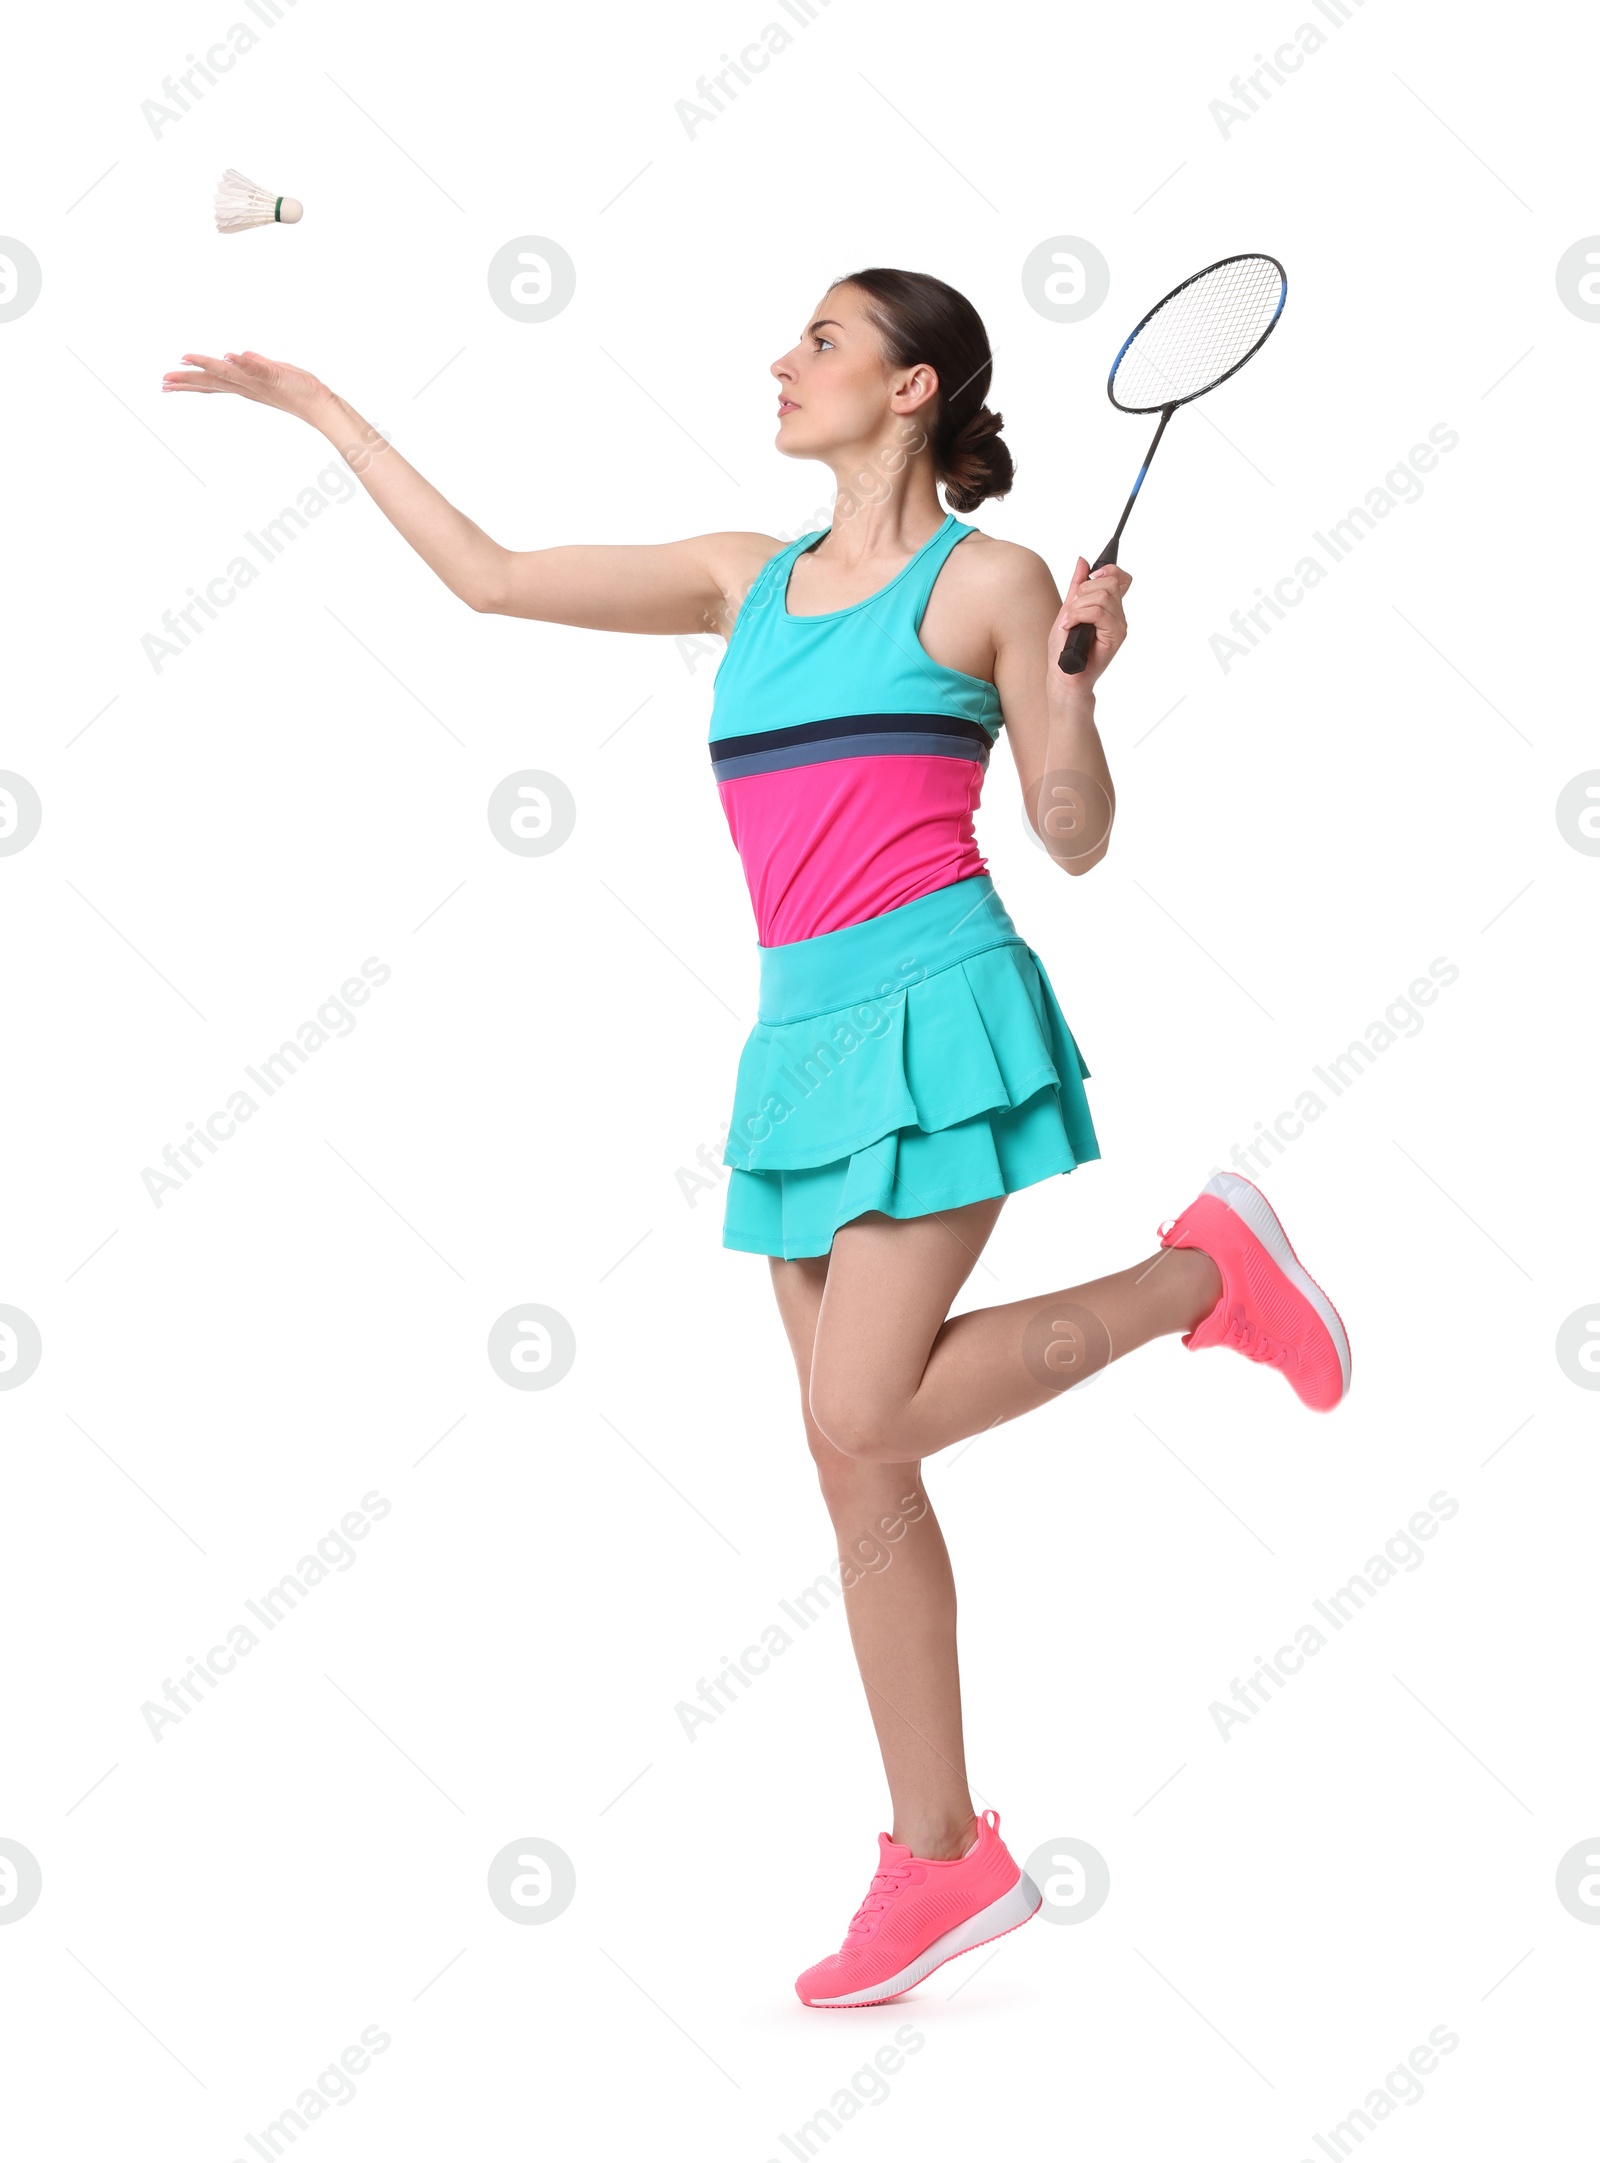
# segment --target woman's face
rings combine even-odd
[[[771,366],[779,388],[777,448],[786,455],[823,460],[832,453],[878,443],[891,422],[913,414],[928,422],[939,385],[930,366],[890,367],[885,358],[881,335],[867,313],[866,296],[847,283],[828,289],[794,347]]]

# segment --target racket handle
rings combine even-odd
[[[1072,627],[1062,647],[1059,658],[1059,666],[1062,672],[1071,676],[1083,672],[1094,637],[1094,626],[1088,622],[1080,622]]]

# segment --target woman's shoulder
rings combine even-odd
[[[749,583],[761,569],[788,545],[780,538],[759,532],[729,531],[702,536],[699,543],[727,584]]]
[[[714,630],[724,638],[730,637],[745,599],[777,556],[789,545],[777,537],[757,532],[733,531],[701,535],[693,545],[699,550],[721,598]]]
[[[951,553],[951,569],[972,583],[975,590],[980,586],[996,592],[1052,579],[1050,567],[1041,555],[1022,544],[986,534],[974,527]]]
[[[1031,619],[1043,607],[1058,608],[1060,597],[1050,566],[1038,552],[1019,543],[971,530],[951,552],[947,568],[952,598],[965,608],[980,611],[987,622],[996,626],[1015,616]]]

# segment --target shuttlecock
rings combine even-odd
[[[217,184],[214,203],[216,226],[220,233],[240,232],[262,225],[299,222],[303,215],[303,205],[295,198],[276,196],[262,188],[235,169],[229,168]]]

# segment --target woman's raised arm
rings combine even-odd
[[[591,628],[660,635],[706,633],[727,636],[745,591],[779,541],[756,533],[718,533],[657,545],[617,546],[574,545],[526,551],[507,550],[445,499],[353,407],[305,370],[246,351],[219,357],[185,353],[186,370],[168,372],[163,390],[235,394],[302,419],[327,438],[399,533],[457,597],[476,610]]]

